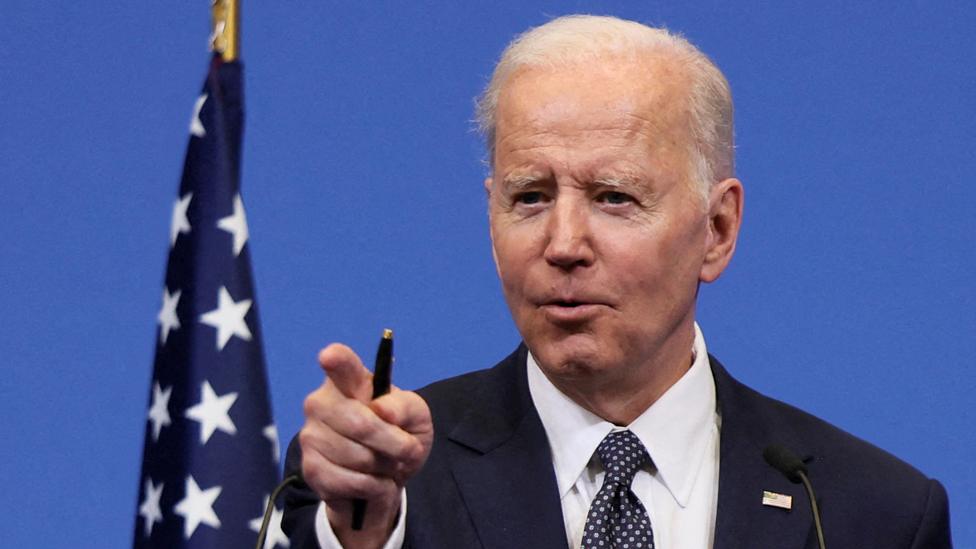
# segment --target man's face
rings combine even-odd
[[[522,69],[513,74],[502,89],[498,105],[493,178],[486,181],[493,248],[504,293],[520,333],[550,379],[585,379],[589,383],[626,383],[637,370],[652,368],[666,360],[689,360],[693,334],[695,298],[710,235],[707,209],[689,179],[689,136],[686,101],[687,77],[668,60],[639,66],[627,61],[608,60],[563,69],[540,68]]]

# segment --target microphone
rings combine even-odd
[[[256,542],[256,549],[264,549],[267,533],[275,502],[279,495],[288,485],[302,482],[301,475],[294,474],[287,477],[274,489],[269,498],[260,528],[258,534]]]
[[[782,473],[792,482],[797,484],[803,482],[800,473],[805,474],[807,471],[804,463],[789,450],[783,446],[777,445],[768,445],[763,452],[763,456],[767,463]]]
[[[803,483],[811,504],[811,510],[820,549],[825,549],[825,545],[819,509],[813,489],[808,477],[806,467],[802,460],[785,447],[774,444],[766,447],[763,451],[763,457],[768,464],[783,474],[787,479],[796,484]]]

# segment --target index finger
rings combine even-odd
[[[371,401],[372,394],[372,375],[355,352],[347,346],[339,343],[334,343],[321,350],[318,356],[319,363],[328,378],[344,396],[363,402]]]

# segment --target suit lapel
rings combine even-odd
[[[451,471],[484,549],[516,547],[566,549],[565,531],[547,438],[528,391],[525,369],[526,350],[523,346],[498,367],[484,385],[481,397],[448,436]],[[714,549],[750,549],[754,548],[801,549],[815,546],[809,503],[801,485],[793,484],[763,460],[762,451],[769,444],[782,444],[807,461],[813,458],[789,426],[779,423],[770,406],[777,405],[733,379],[714,357],[710,357],[721,419],[719,490]],[[763,504],[763,491],[791,496],[793,506],[789,511]]]
[[[792,484],[778,471],[767,464],[762,456],[763,449],[770,444],[782,444],[802,458],[810,459],[802,442],[798,440],[788,425],[780,425],[768,412],[769,405],[762,396],[734,380],[714,357],[710,357],[721,418],[719,491],[714,549],[728,549],[766,547],[793,549],[812,547],[812,518],[808,500],[801,485]],[[792,497],[792,510],[787,510],[762,504],[764,490]]]
[[[523,346],[497,369],[497,375],[483,387],[484,401],[477,404],[449,435],[451,470],[480,540],[486,549],[518,547],[565,549],[567,544],[559,497],[547,438],[528,391],[525,368],[526,350]]]

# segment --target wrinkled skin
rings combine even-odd
[[[503,88],[499,102],[493,177],[484,182],[489,195],[491,239],[503,290],[519,331],[548,378],[566,394],[601,417],[620,424],[630,423],[689,368],[698,282],[716,280],[732,256],[741,214],[742,186],[735,178],[713,184],[706,205],[690,180],[689,160],[690,140],[686,102],[687,76],[667,57],[648,62],[614,61],[555,69],[532,68],[517,70]]]

